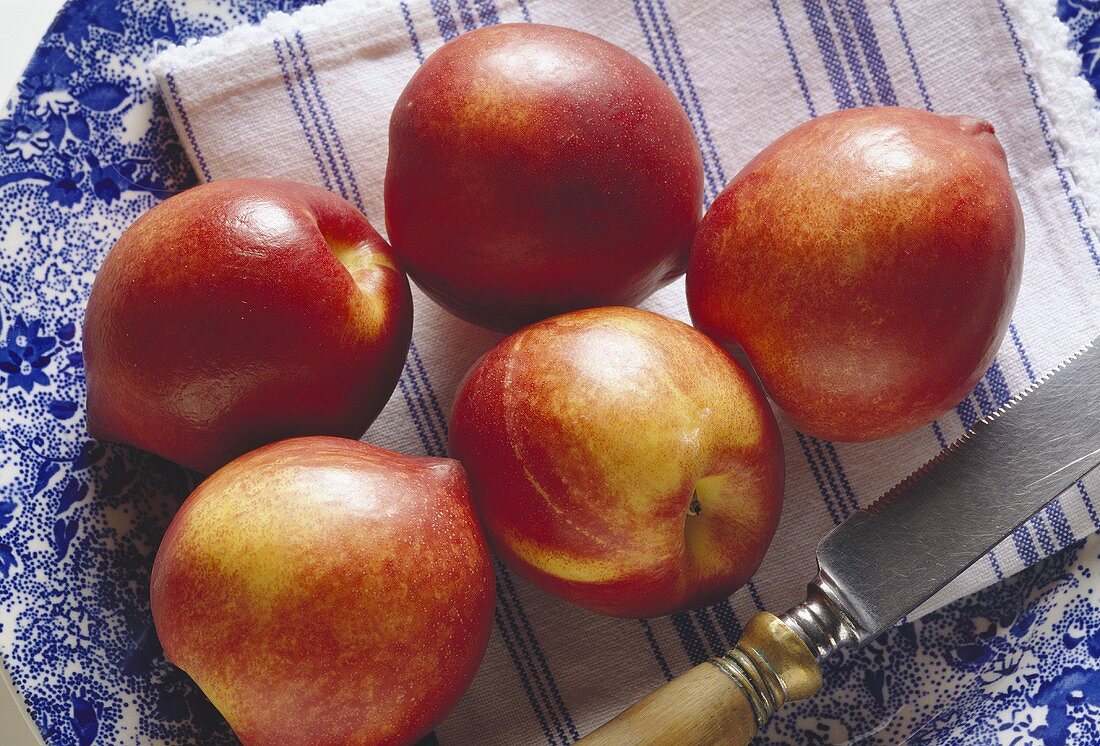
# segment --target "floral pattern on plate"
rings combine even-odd
[[[1082,75],[1087,78],[1095,90],[1100,92],[1100,0],[1057,0],[1057,15],[1069,28],[1072,41],[1082,58]]]

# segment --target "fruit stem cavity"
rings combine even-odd
[[[693,490],[690,503],[687,512],[689,516],[696,516],[702,513],[702,507],[697,494],[697,490]]]

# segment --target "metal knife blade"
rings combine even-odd
[[[822,659],[839,647],[864,644],[923,603],[1064,490],[1100,463],[1100,344],[1093,344],[992,416],[978,423],[970,433],[867,509],[857,511],[821,541],[817,553],[819,576],[810,586],[809,601],[782,617]]]

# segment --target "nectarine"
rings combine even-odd
[[[696,326],[724,344],[741,344],[769,394],[799,429],[827,440],[862,441],[900,434],[937,418],[963,398],[986,371],[1006,331],[1021,277],[1025,236],[1021,208],[1009,176],[1005,155],[990,124],[967,116],[943,116],[905,108],[881,107],[840,111],[803,124],[775,141],[743,168],[711,206],[696,237],[687,280],[688,303]]]
[[[457,395],[450,425],[450,452],[467,467],[472,495],[494,551],[522,576],[548,591],[595,611],[618,616],[656,616],[717,602],[747,581],[760,563],[777,526],[782,500],[783,474],[781,441],[773,413],[745,371],[710,339],[681,322],[634,308],[597,308],[554,317],[516,332],[487,353],[469,372]]]
[[[87,377],[89,430],[95,437],[131,444],[207,474],[253,447],[289,436],[320,434],[359,437],[381,410],[396,385],[410,343],[413,307],[408,283],[385,242],[355,207],[323,189],[287,181],[242,179],[213,182],[173,196],[145,213],[118,239],[96,276],[87,308],[83,339]]]
[[[702,207],[702,160],[685,112],[658,76],[636,57],[602,39],[571,29],[534,24],[504,24],[466,33],[437,50],[414,74],[395,105],[390,124],[385,199],[387,232],[399,259],[426,294],[457,315],[484,326],[507,331],[562,311],[593,306],[636,303],[684,271]]]
[[[472,506],[462,467],[453,460],[403,456],[355,441],[312,436],[272,444],[238,458],[204,481],[188,498],[169,527],[157,554],[151,581],[152,613],[167,658],[191,675],[247,746],[278,744],[410,744],[428,733],[450,711],[470,682],[484,653],[492,622],[495,596],[492,563]]]

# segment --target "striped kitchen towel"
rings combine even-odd
[[[1054,15],[1054,0],[613,0],[335,0],[291,15],[275,13],[262,24],[163,52],[152,66],[184,145],[202,179],[275,175],[321,185],[352,201],[383,229],[382,183],[390,108],[410,75],[439,46],[465,31],[497,22],[535,22],[570,26],[601,35],[650,63],[684,105],[702,151],[708,203],[755,152],[798,122],[840,108],[884,103],[976,115],[994,122],[1020,192],[1028,234],[1023,284],[1012,326],[998,357],[971,396],[935,424],[883,443],[833,445],[785,428],[787,487],[783,519],[774,543],[754,581],[715,608],[642,622],[601,618],[548,597],[499,566],[496,628],[485,663],[468,695],[437,733],[444,744],[567,742],[670,676],[737,641],[742,623],[760,608],[781,611],[799,601],[814,569],[814,549],[821,535],[942,449],[974,422],[1044,375],[1100,332],[1100,130],[1093,95]],[[444,454],[448,411],[459,377],[499,337],[456,320],[417,292],[414,342],[397,391],[366,440],[408,453]],[[1080,483],[984,558],[924,608],[925,612],[1014,573],[1100,528],[1100,478]],[[645,307],[687,321],[682,280],[657,293]]]

